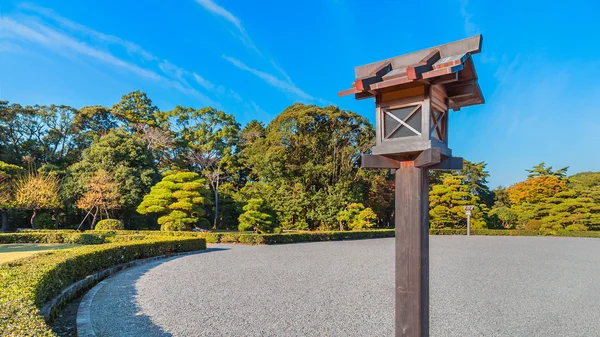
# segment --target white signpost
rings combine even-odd
[[[470,220],[472,212],[472,211],[474,208],[474,206],[470,205],[466,206],[464,206],[464,208],[467,218],[467,236],[470,236]]]

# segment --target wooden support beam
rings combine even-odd
[[[355,98],[356,100],[360,100],[370,98],[375,96],[370,92],[360,92],[355,94]]]
[[[439,50],[433,49],[430,53],[425,56],[420,62],[415,65],[407,66],[406,70],[409,80],[414,80],[420,78],[422,73],[429,71],[433,69],[433,65],[440,60],[440,55]]]
[[[454,98],[459,97],[471,96],[476,94],[476,88],[475,88],[477,84],[475,80],[471,80],[473,81],[469,81],[455,84],[455,85],[448,86],[447,90],[447,94],[450,99]]]
[[[456,82],[458,81],[458,74],[460,73],[450,73],[452,74],[443,75],[436,78],[431,81],[432,86],[433,85],[442,84],[446,84]]]
[[[414,161],[414,166],[418,168],[422,168],[437,164],[441,162],[442,158],[441,152],[439,148],[431,148],[422,152]]]
[[[429,230],[428,169],[415,167],[413,161],[405,161],[395,173],[395,246],[395,312],[396,337],[424,337],[429,336]]]
[[[440,76],[448,74],[455,73],[462,70],[463,69],[463,65],[461,63],[460,65],[449,67],[438,69],[433,70],[426,72],[422,74],[423,79],[431,78]]]
[[[459,157],[451,157],[443,160],[439,163],[428,167],[427,168],[431,170],[440,170],[444,171],[449,170],[462,170],[463,166],[463,158]]]
[[[400,168],[400,162],[388,157],[380,155],[376,155],[362,154],[361,159],[361,167],[366,168],[379,168],[392,169],[396,169]]]
[[[359,93],[359,91],[355,88],[353,86],[353,88],[345,90],[338,92],[338,97],[341,97],[347,95]]]

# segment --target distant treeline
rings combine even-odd
[[[266,126],[255,120],[242,127],[232,115],[209,107],[199,109],[178,106],[169,111],[160,111],[144,93],[137,91],[126,95],[112,107],[90,106],[79,109],[63,105],[27,106],[0,101],[0,212],[3,230],[34,226],[40,228],[90,228],[103,219],[118,219],[128,228],[189,229],[195,227],[254,230],[266,232],[281,229],[335,230],[393,226],[393,179],[387,170],[364,170],[360,168],[360,154],[367,152],[374,144],[374,128],[366,119],[355,113],[334,107],[294,104],[287,108]],[[463,228],[466,224],[463,206],[475,205],[473,224],[475,228],[519,228],[556,230],[576,227],[590,229],[600,224],[600,173],[582,173],[567,178],[565,169],[554,171],[542,164],[533,168],[527,181],[492,191],[487,185],[488,174],[485,163],[465,163],[464,171],[431,175],[431,227],[436,228]]]

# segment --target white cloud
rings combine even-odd
[[[307,100],[315,100],[314,97],[308,94],[293,84],[285,80],[280,79],[273,75],[250,67],[238,60],[234,58],[227,56],[223,55],[223,58],[235,66],[256,76],[266,82],[270,85],[283,91],[294,95],[302,99]]]
[[[158,58],[142,48],[142,47],[134,43],[122,39],[118,37],[102,33],[80,24],[72,21],[62,16],[50,9],[41,7],[28,3],[20,4],[20,7],[52,20],[64,27],[83,34],[109,43],[121,45],[123,47],[131,54],[136,54],[147,60],[158,60]]]
[[[475,35],[480,33],[480,29],[478,25],[473,22],[472,19],[473,15],[469,12],[467,11],[468,1],[469,0],[460,0],[460,5],[459,9],[460,13],[464,20],[464,30],[467,35]]]
[[[204,103],[211,105],[215,103],[209,98],[195,89],[181,82],[167,78],[150,69],[144,68],[132,63],[123,60],[108,52],[95,48],[84,42],[73,37],[67,35],[55,29],[37,22],[33,18],[25,17],[19,17],[18,21],[8,17],[4,17],[0,22],[0,28],[4,33],[5,37],[12,38],[22,41],[28,41],[45,47],[57,53],[69,56],[83,56],[116,68],[119,68],[134,74],[142,78],[154,81],[168,87],[171,87],[183,93],[193,95]]]
[[[185,93],[193,95],[202,99],[204,103],[215,106],[219,105],[195,89],[188,81],[189,77],[204,89],[216,95],[227,96],[238,102],[244,101],[239,94],[232,90],[211,82],[199,74],[179,67],[169,61],[156,56],[139,45],[115,36],[105,34],[70,20],[50,9],[23,2],[19,7],[40,16],[71,32],[105,43],[117,45],[123,47],[129,55],[139,57],[145,61],[151,61],[165,76],[160,75],[154,71],[123,61],[112,54],[90,46],[70,36],[38,23],[32,17],[28,17],[24,20],[13,20],[7,24],[13,33],[18,32],[20,37],[53,49],[57,52],[64,54],[68,54],[66,50],[56,48],[55,42],[59,42],[58,45],[66,46],[68,50],[74,50],[81,54],[130,71],[142,77],[163,83]],[[204,3],[206,8],[223,17],[235,25],[238,29],[250,42],[251,46],[255,48],[243,28],[240,21],[229,12],[210,1],[197,1]],[[55,40],[51,41],[47,38],[51,37]],[[26,24],[18,24],[22,21]]]
[[[14,43],[7,41],[0,41],[0,52],[5,52],[18,53],[22,53],[23,51],[22,47]]]
[[[220,6],[211,0],[196,0],[197,3],[208,11],[224,19],[229,22],[235,26],[237,30],[239,35],[233,34],[241,40],[244,45],[253,50],[259,55],[262,56],[261,51],[257,48],[252,40],[242,25],[241,20],[225,8]]]

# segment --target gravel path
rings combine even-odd
[[[393,336],[393,239],[370,240],[267,246],[214,246],[217,250],[152,263],[125,271],[112,278],[97,294],[92,303],[92,324],[97,336]],[[431,336],[600,336],[600,239],[527,237],[431,236],[430,298]]]

